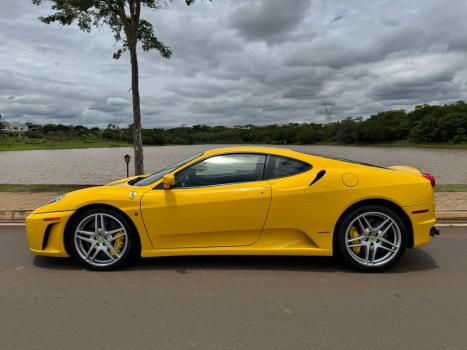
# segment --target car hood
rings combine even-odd
[[[136,180],[140,180],[150,175],[148,174],[143,174],[145,175],[134,176],[121,179],[113,181],[105,185],[106,186],[131,186]]]

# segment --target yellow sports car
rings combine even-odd
[[[394,264],[403,254],[406,248],[416,248],[431,241],[431,237],[439,233],[435,226],[434,177],[409,167],[397,166],[386,168],[347,160],[266,147],[234,147],[211,150],[197,154],[152,175],[127,178],[102,186],[89,188],[68,193],[35,210],[26,220],[27,239],[32,252],[39,255],[61,257],[72,256],[89,268],[95,270],[113,269],[127,262],[132,256],[153,257],[183,255],[272,255],[337,256],[354,268],[366,271],[380,271]]]

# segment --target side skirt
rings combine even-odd
[[[246,246],[248,247],[223,247],[201,248],[188,248],[166,249],[143,250],[140,256],[144,257],[180,256],[212,255],[259,255],[282,256],[332,256],[332,249],[306,248],[278,248],[270,249],[264,248],[260,249]]]

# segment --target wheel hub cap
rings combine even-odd
[[[345,240],[346,247],[352,259],[361,264],[367,266],[377,266],[385,264],[394,258],[399,250],[401,245],[401,234],[400,229],[395,220],[385,213],[379,212],[368,212],[358,216],[352,220],[346,231]]]
[[[81,258],[93,266],[109,266],[115,263],[121,259],[127,248],[128,236],[124,226],[120,220],[109,214],[100,213],[93,214],[83,219],[78,225],[75,231],[74,241],[76,249]]]

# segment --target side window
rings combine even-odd
[[[266,178],[269,179],[290,176],[304,172],[311,169],[311,165],[300,161],[289,158],[278,156],[270,155],[268,158],[268,162],[266,168]]]
[[[263,179],[263,175],[266,156],[258,154],[228,154],[211,157],[195,164],[188,168],[183,170],[175,175],[176,183],[176,187],[194,187],[246,182],[259,181]]]

